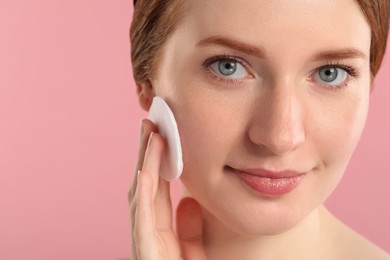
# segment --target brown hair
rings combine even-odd
[[[390,7],[390,0],[357,0],[357,1],[363,12],[371,28],[371,38],[370,61],[370,68],[372,77],[375,77],[381,65],[386,49],[389,30],[390,18],[389,19]]]
[[[182,0],[138,0],[133,2],[135,3],[133,18],[130,30],[131,50],[131,57],[132,61],[134,78],[137,83],[146,81],[150,76],[154,74],[161,56],[159,52],[160,52],[167,38],[172,32],[178,24],[181,17],[182,6]]]
[[[184,0],[138,0],[133,2],[135,3],[133,18],[130,30],[131,50],[131,55],[134,79],[138,83],[146,81],[150,76],[154,74],[161,56],[160,52],[167,38],[172,32],[178,24],[182,15],[182,5]],[[386,49],[389,27],[390,0],[356,0],[361,8],[371,28],[370,68],[372,77],[375,77],[381,65]]]

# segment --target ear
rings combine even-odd
[[[153,99],[155,95],[154,90],[152,84],[150,80],[147,80],[141,83],[137,83],[137,93],[140,106],[146,111],[149,111],[149,109],[152,103]]]

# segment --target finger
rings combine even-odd
[[[160,166],[163,152],[165,147],[165,143],[163,139],[159,134],[156,133],[151,135],[148,145],[142,170],[151,173],[153,180],[153,191],[152,195],[154,202],[155,215],[159,217],[156,220],[156,228],[161,231],[164,230],[172,230],[172,207],[171,203],[169,182],[165,180],[160,177]]]
[[[142,170],[142,171],[150,173],[152,177],[153,181],[153,187],[152,198],[154,199],[156,195],[158,187],[159,179],[160,166],[161,162],[162,154],[164,147],[164,142],[161,136],[157,133],[152,132],[150,135],[147,146],[143,163]]]
[[[143,119],[141,125],[141,134],[139,147],[138,152],[138,158],[136,166],[135,173],[142,169],[145,154],[148,142],[149,137],[152,131],[153,132],[158,132],[158,128],[153,122],[148,119]],[[138,178],[135,176],[134,181]]]
[[[203,225],[201,208],[198,202],[192,198],[188,197],[182,199],[179,204],[177,210],[177,232],[180,243],[183,258],[187,260],[205,260],[206,256],[203,243]]]
[[[152,131],[157,131],[157,127],[151,121],[147,119],[143,119],[141,125],[141,130],[138,151],[138,155],[137,164],[135,170],[135,174],[134,174],[132,183],[128,193],[128,200],[130,208],[131,221],[132,233],[135,234],[135,215],[137,204],[136,192],[138,184],[137,178],[138,176],[138,170],[142,169],[143,160],[144,162],[145,153],[147,146],[148,139]],[[132,238],[132,253],[133,255],[132,259],[136,260],[135,252],[136,248],[135,243],[136,238]]]
[[[146,153],[142,171],[145,171],[151,174],[153,181],[153,190],[152,197],[154,201],[154,207],[156,219],[155,220],[156,229],[160,231],[172,231],[172,205],[170,195],[170,186],[169,182],[160,177],[160,167],[162,156],[163,151],[166,146],[165,142],[161,135],[157,133],[152,133],[149,141],[148,146]]]
[[[137,259],[157,259],[157,254],[158,250],[157,245],[157,241],[155,241],[155,236],[154,221],[155,217],[153,209],[153,200],[152,196],[153,184],[153,179],[150,173],[142,171],[138,173],[138,186],[136,192],[136,196],[137,204],[135,212],[135,222],[133,227],[134,239],[133,237],[134,244],[133,251],[134,249]]]
[[[160,231],[173,231],[172,222],[172,204],[170,194],[170,183],[164,179],[160,177],[159,180],[157,192],[154,200],[154,204],[156,217],[156,229]]]
[[[143,161],[144,161],[145,153],[147,146],[148,139],[150,135],[151,132],[157,132],[157,127],[154,123],[147,119],[143,119],[141,125],[140,137],[139,141],[138,150],[138,156],[132,183],[128,193],[128,197],[130,201],[133,198],[137,184],[137,172],[142,169]]]
[[[139,180],[135,195],[137,202],[135,209],[135,221],[133,225],[135,230],[134,237],[135,242],[134,246],[138,259],[157,259],[154,258],[158,251],[157,245],[158,245],[155,234],[161,230],[169,232],[165,233],[174,235],[172,227],[172,210],[169,187],[169,182],[166,181],[159,177],[160,166],[165,143],[162,137],[157,133],[151,133],[145,154],[143,166],[142,170],[139,175]]]

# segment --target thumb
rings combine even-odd
[[[194,259],[195,260],[205,260],[206,256],[203,243],[203,225],[201,208],[199,203],[195,199],[188,197],[181,200],[177,208],[177,212],[176,216],[177,220],[177,232],[180,243],[183,259],[188,260]]]

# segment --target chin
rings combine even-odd
[[[228,226],[235,232],[245,236],[251,237],[260,236],[269,236],[278,235],[286,232],[290,230],[296,226],[300,222],[302,218],[281,217],[258,217],[246,222],[243,222],[242,219],[233,224]]]
[[[213,224],[221,225],[220,228],[225,230],[229,233],[232,232],[240,235],[246,237],[271,236],[278,235],[287,232],[295,227],[305,219],[308,214],[304,212],[310,212],[310,210],[301,210],[276,206],[276,205],[265,207],[248,203],[247,205],[241,205],[240,209],[234,208],[224,208],[222,204],[216,205],[204,205],[206,206],[205,210],[210,218],[211,217]]]

